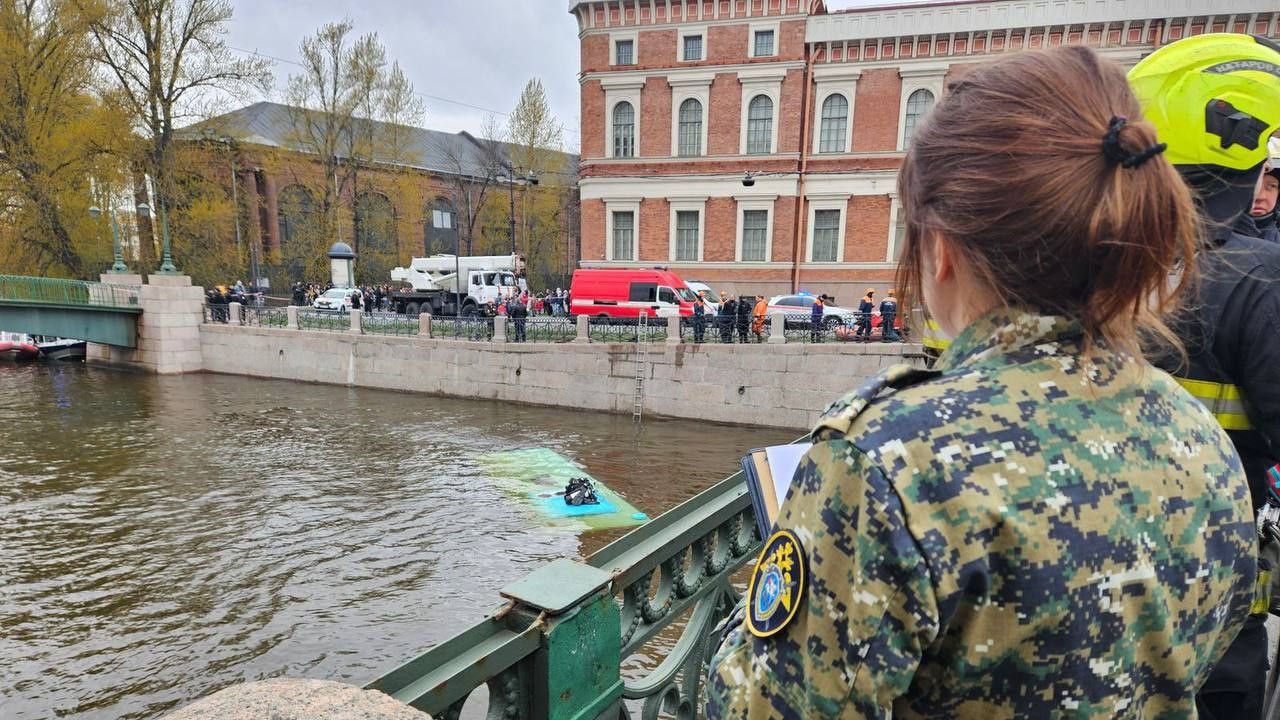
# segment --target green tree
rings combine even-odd
[[[241,57],[228,48],[223,37],[234,10],[228,0],[115,0],[91,26],[99,61],[115,81],[137,129],[147,141],[142,168],[154,178],[160,209],[171,205],[175,188],[172,151],[175,127],[208,114],[209,105],[222,93],[237,97],[254,90],[268,92],[271,83],[270,62],[256,57]],[[141,262],[148,271],[153,265],[153,244],[150,238],[141,238]],[[98,0],[79,0],[85,4]]]
[[[3,272],[88,278],[108,268],[111,261],[110,235],[103,220],[90,219],[88,207],[126,186],[129,126],[115,96],[98,97],[93,93],[94,71],[91,26],[100,19],[103,6],[68,0],[29,0],[0,3],[0,211],[5,216],[0,228],[0,256]]]
[[[506,135],[511,163],[519,174],[530,172],[536,173],[540,182],[535,186],[526,185],[518,197],[517,215],[519,248],[526,257],[529,277],[535,286],[542,287],[565,283],[571,244],[565,221],[573,197],[565,155],[562,151],[564,130],[551,111],[545,90],[538,78],[529,80],[509,118]]]
[[[313,246],[298,251],[322,254],[326,243],[348,237],[361,257],[362,281],[386,282],[386,272],[397,259],[407,256],[408,246],[400,238],[395,203],[382,201],[401,194],[396,189],[363,184],[362,171],[376,165],[412,164],[418,160],[411,145],[411,126],[422,122],[424,112],[422,102],[397,62],[387,66],[386,50],[375,32],[350,40],[355,26],[348,20],[327,24],[301,42],[303,72],[290,76],[286,96],[292,115],[291,144],[316,156],[324,167],[326,183],[319,193],[318,231],[306,233]],[[341,230],[350,225],[349,235]]]

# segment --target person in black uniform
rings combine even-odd
[[[856,339],[870,342],[872,330],[872,313],[875,308],[874,301],[874,289],[869,288],[864,296],[859,302]]]
[[[751,296],[740,296],[736,302],[736,326],[738,338],[738,342],[744,344],[748,343],[748,334],[750,327],[753,304]]]
[[[705,334],[707,310],[703,293],[699,292],[693,307],[692,325],[693,329],[695,343],[703,343]]]
[[[1280,44],[1246,35],[1210,34],[1184,39],[1156,50],[1130,70],[1129,81],[1167,150],[1168,158],[1195,192],[1205,221],[1204,243],[1198,252],[1198,292],[1176,328],[1186,346],[1187,362],[1168,353],[1156,361],[1205,405],[1231,437],[1248,477],[1255,513],[1267,506],[1266,472],[1280,461],[1280,250],[1280,246],[1233,232],[1232,227],[1252,205],[1253,192],[1267,156],[1267,140],[1280,126],[1280,72],[1258,72],[1257,67],[1280,68]],[[1269,603],[1264,561],[1259,561],[1259,587],[1251,615],[1230,648],[1200,688],[1196,698],[1199,717],[1206,720],[1257,720],[1263,716],[1269,649],[1264,625]],[[1125,147],[1124,118],[1115,118],[1104,148],[1124,169],[1131,166]]]
[[[733,333],[737,310],[737,302],[730,297],[727,292],[721,292],[721,300],[717,317],[722,343],[729,344],[733,343]]]
[[[897,302],[894,296],[893,290],[887,291],[885,299],[881,301],[879,308],[881,317],[882,342],[897,342],[901,340],[896,331],[895,325],[897,310]]]
[[[528,310],[525,304],[519,301],[519,299],[514,298],[509,301],[508,305],[507,314],[512,320],[514,328],[515,342],[526,342],[526,326],[528,314]]]

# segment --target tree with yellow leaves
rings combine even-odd
[[[87,211],[107,194],[119,193],[128,185],[129,123],[117,96],[95,96],[91,27],[105,10],[102,5],[81,0],[31,0],[19,3],[0,3],[0,201],[6,220],[0,224],[0,272],[90,278],[111,266],[111,233],[105,217],[93,219]]]

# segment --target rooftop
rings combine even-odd
[[[232,138],[240,143],[285,149],[307,153],[315,151],[304,141],[305,119],[322,117],[317,112],[265,100],[180,129],[178,135],[192,139],[211,133]],[[439,173],[483,177],[486,173],[486,150],[488,143],[466,132],[450,133],[423,128],[373,121],[375,133],[397,128],[403,132],[403,146],[398,157],[374,157],[373,161]],[[538,168],[538,170],[571,172],[576,170],[578,156],[565,153],[556,153],[563,157],[566,168]],[[511,148],[504,142],[494,142],[493,148],[501,162],[506,162]]]

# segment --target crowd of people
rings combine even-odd
[[[768,300],[762,295],[733,297],[727,292],[721,291],[717,308],[713,310],[703,292],[698,293],[690,320],[696,345],[706,342],[706,330],[711,327],[718,331],[721,343],[764,343],[769,335],[768,318],[770,314]],[[880,328],[882,343],[902,342],[903,338],[898,332],[905,329],[897,309],[897,301],[893,290],[889,290],[885,299],[877,307],[874,297],[876,290],[869,288],[860,302],[852,326],[844,322],[844,318],[827,319],[825,307],[835,299],[825,294],[816,295],[810,308],[807,324],[812,342],[821,342],[829,334],[837,340],[869,342],[872,338],[873,329]],[[784,322],[796,323],[797,319],[785,318]]]

